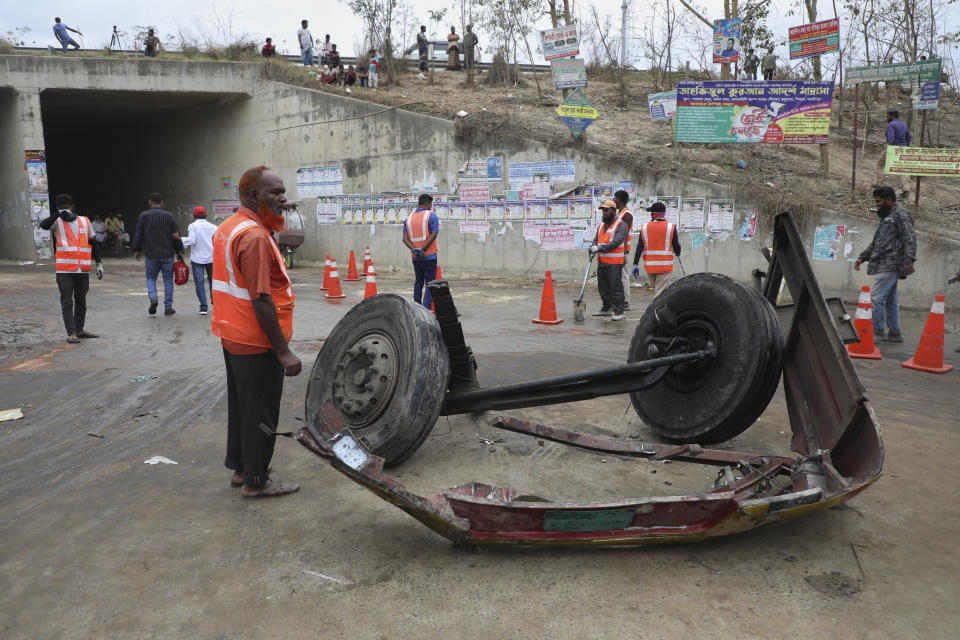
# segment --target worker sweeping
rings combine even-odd
[[[598,288],[602,303],[601,309],[593,314],[594,316],[609,317],[614,321],[624,320],[624,296],[621,273],[626,258],[625,251],[629,228],[622,218],[617,215],[617,208],[614,200],[604,200],[599,208],[602,214],[602,223],[589,250],[591,255],[598,255]]]
[[[672,275],[674,254],[679,258],[681,251],[676,224],[666,221],[666,208],[664,202],[656,202],[645,210],[650,211],[651,221],[642,224],[634,257],[633,277],[639,279],[640,275],[638,264],[642,256],[649,283],[654,290],[654,298],[658,295],[669,285]]]

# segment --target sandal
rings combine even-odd
[[[276,497],[288,494],[294,493],[300,489],[299,484],[286,482],[288,483],[275,482],[269,480],[263,485],[255,489],[256,493],[244,493],[248,489],[247,485],[241,488],[241,495],[245,498],[257,498]]]
[[[244,483],[242,473],[238,472],[234,472],[230,480],[230,486],[233,488],[237,488],[242,487]],[[272,466],[267,469],[268,474],[273,472]]]
[[[75,335],[72,335],[67,338],[67,342],[73,344],[81,343],[80,342],[80,338]]]

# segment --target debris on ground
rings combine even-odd
[[[177,465],[177,462],[163,456],[154,456],[144,461],[144,464],[155,465],[159,463]]]
[[[142,382],[155,379],[158,377],[155,375],[138,375],[131,379],[131,382],[136,383]]]
[[[24,416],[21,408],[12,409],[0,411],[0,422],[22,419]]]

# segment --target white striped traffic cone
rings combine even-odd
[[[868,359],[882,359],[882,355],[875,345],[872,318],[872,307],[869,286],[863,286],[859,297],[854,324],[860,339],[860,343],[847,345],[846,347],[850,357]]]

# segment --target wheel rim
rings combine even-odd
[[[333,402],[345,423],[357,429],[373,424],[389,405],[397,386],[398,350],[393,340],[386,334],[374,331],[366,334],[359,338],[344,351],[335,366],[333,381]]]
[[[719,352],[722,347],[719,331],[714,320],[710,316],[696,312],[689,312],[678,317],[679,322],[675,335],[680,337],[686,342],[684,351],[692,352],[713,347],[717,348]],[[679,393],[688,394],[694,392],[706,384],[710,373],[717,358],[708,358],[703,360],[691,362],[673,366],[664,378],[665,383]]]

